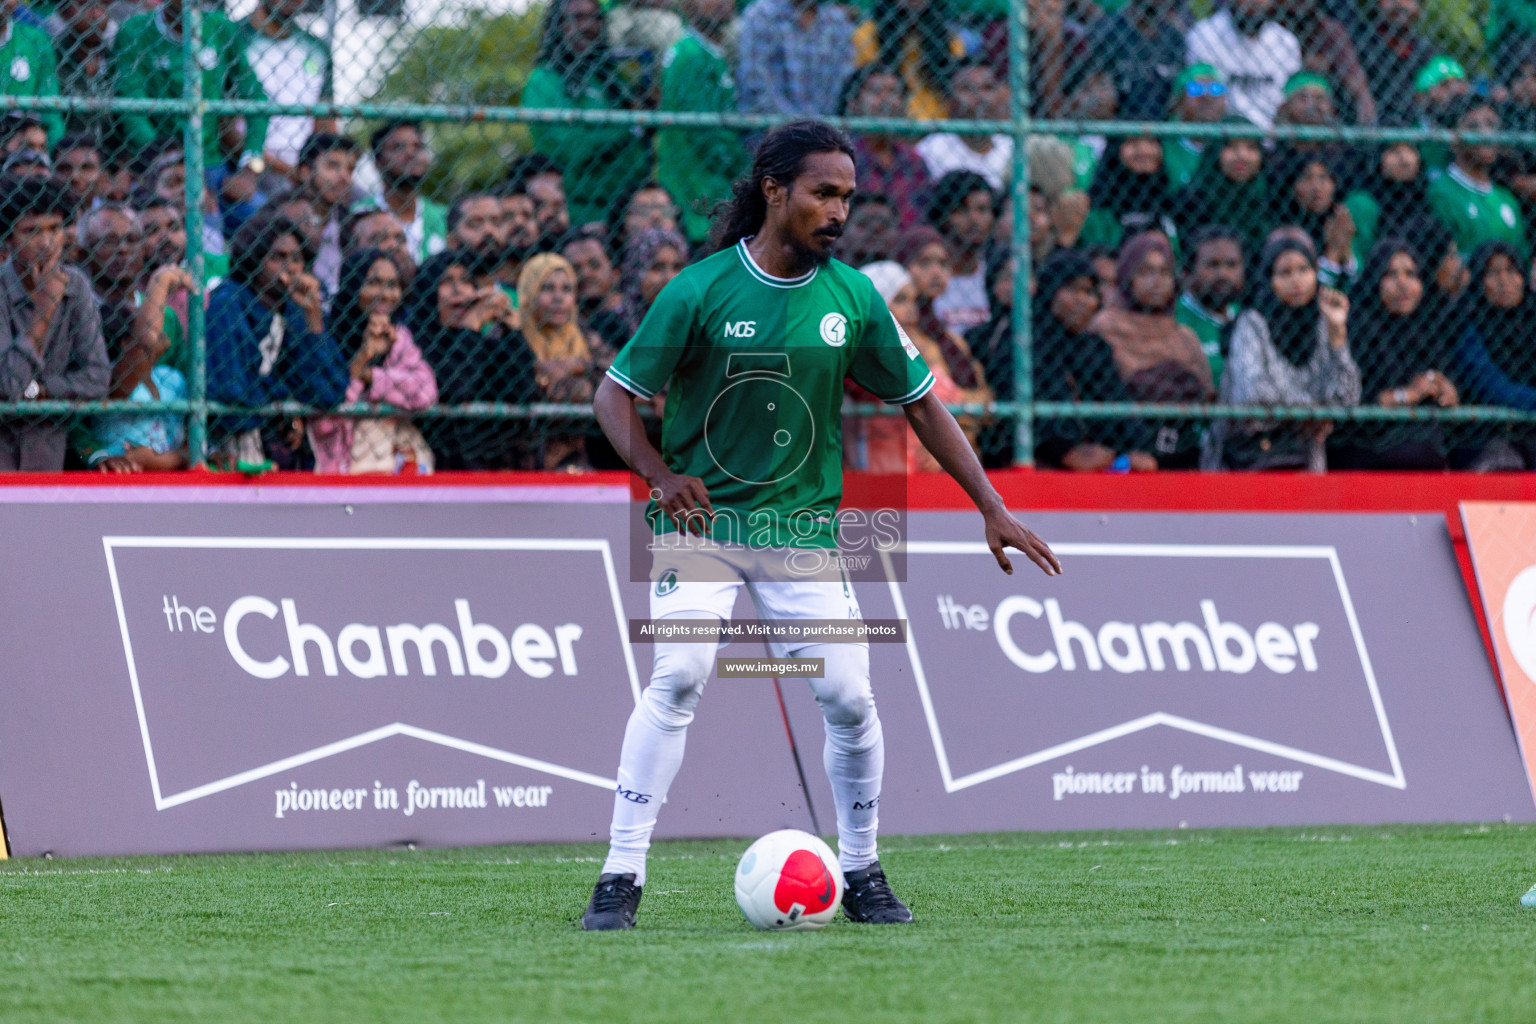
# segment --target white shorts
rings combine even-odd
[[[651,618],[696,614],[730,622],[739,588],[745,584],[759,616],[763,620],[842,619],[858,620],[862,618],[856,594],[844,571],[835,562],[816,570],[824,555],[837,556],[835,548],[802,558],[800,552],[729,545],[711,545],[654,552],[650,594]],[[826,641],[808,640],[801,643],[769,643],[771,656],[785,657],[802,648]],[[809,571],[786,573],[785,564],[794,564]]]

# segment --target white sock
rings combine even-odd
[[[646,856],[662,802],[683,761],[687,729],[713,662],[715,644],[657,644],[652,678],[629,719],[622,747],[610,834],[610,848],[601,873],[634,873],[637,885],[644,885],[646,878]]]
[[[845,873],[865,869],[877,860],[878,801],[881,790],[884,757],[883,736],[869,684],[867,647],[851,644],[825,644],[801,649],[796,656],[825,658],[825,678],[811,681],[825,719],[824,767],[832,787],[837,818],[839,866]]]

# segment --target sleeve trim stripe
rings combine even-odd
[[[621,386],[640,397],[648,399],[654,397],[655,392],[646,390],[640,385],[624,375],[611,365],[605,373]]]
[[[921,398],[928,393],[937,382],[930,370],[922,383],[902,397],[886,400],[887,404],[900,405],[908,404]]]

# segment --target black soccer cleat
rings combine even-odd
[[[895,896],[878,861],[859,871],[845,873],[845,889],[842,904],[845,916],[852,922],[882,924],[910,923],[914,920],[910,909]]]
[[[635,875],[631,873],[601,875],[594,889],[589,905],[582,917],[582,928],[589,931],[626,930],[634,927],[638,908],[642,894],[642,887],[635,884]]]

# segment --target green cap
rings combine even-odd
[[[1331,87],[1326,77],[1316,72],[1304,71],[1293,74],[1284,84],[1283,93],[1288,98],[1296,92],[1308,88],[1318,88],[1331,95]]]
[[[1419,93],[1427,92],[1443,82],[1454,79],[1466,80],[1468,76],[1461,64],[1450,56],[1442,55],[1433,59],[1420,70],[1414,80],[1415,91]]]
[[[1186,67],[1173,79],[1172,88],[1175,99],[1184,92],[1189,83],[1197,79],[1213,79],[1218,81],[1225,82],[1225,76],[1213,65],[1206,63],[1198,63]]]

